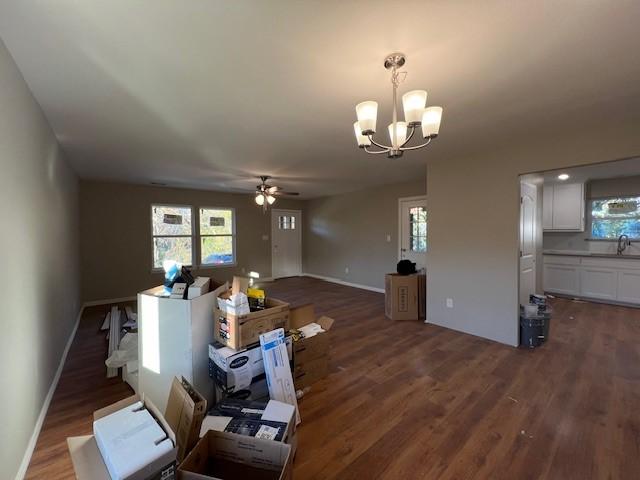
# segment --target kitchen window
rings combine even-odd
[[[194,234],[192,220],[192,206],[163,205],[151,205],[152,229],[153,269],[162,269],[164,260],[174,260],[188,266],[193,264],[193,254]]]
[[[633,239],[640,239],[640,196],[632,197],[621,197],[602,199],[596,199],[591,201],[591,237],[595,239],[609,239],[614,240],[624,234]]]
[[[235,265],[235,210],[227,208],[199,208],[200,262],[200,266],[210,266]]]

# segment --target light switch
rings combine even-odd
[[[389,244],[391,241],[391,236],[392,235],[388,234],[386,236],[386,240]]]
[[[268,241],[269,240],[269,236],[267,234],[263,234],[262,236],[262,240],[264,241]]]

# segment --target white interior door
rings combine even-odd
[[[520,250],[519,273],[519,298],[520,304],[525,304],[529,303],[529,295],[536,292],[536,223],[537,193],[536,186],[521,182],[520,230]]]
[[[416,269],[425,268],[426,264],[427,234],[427,220],[426,197],[412,197],[399,200],[399,259],[407,259],[416,264]]]
[[[301,248],[301,212],[296,210],[280,210],[274,209],[271,214],[272,230],[272,277],[277,278],[301,275],[302,271]]]

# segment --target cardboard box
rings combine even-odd
[[[294,406],[296,410],[296,426],[301,422],[297,401],[296,393],[285,341],[284,329],[277,329],[260,336],[260,344],[262,349],[265,372],[269,389],[269,395],[271,399],[280,401]]]
[[[261,402],[243,400],[227,399],[216,405],[204,419],[200,432],[200,437],[204,436],[208,430],[225,431],[269,440],[290,442],[294,434],[295,420],[294,422],[295,408],[291,405],[274,400],[260,401]]]
[[[202,295],[209,292],[210,282],[210,277],[197,277],[193,284],[189,285],[187,293],[187,298],[192,299]]]
[[[174,432],[176,437],[176,443],[178,448],[177,457],[178,462],[181,462],[189,451],[195,446],[199,437],[200,426],[206,414],[207,406],[207,401],[191,386],[187,380],[183,378],[180,380],[174,377],[171,387],[165,417],[166,421]]]
[[[406,275],[401,275],[393,273],[385,275],[385,315],[392,320],[419,320],[418,294],[418,274]]]
[[[289,304],[273,298],[267,298],[265,302],[265,309],[242,315],[235,315],[224,311],[216,307],[215,311],[214,332],[216,341],[236,350],[259,342],[260,335],[278,328],[289,329]]]
[[[426,297],[427,291],[426,278],[426,274],[417,274],[418,280],[418,301],[419,319],[426,320]]]
[[[329,337],[326,332],[330,330],[334,322],[332,318],[324,316],[316,318],[313,304],[308,304],[290,310],[290,323],[292,329],[299,329],[311,323],[318,323],[326,331],[307,338],[302,338],[293,342],[294,368],[292,372],[296,389],[302,389],[324,378],[328,373],[328,359],[330,346]]]
[[[232,294],[240,293],[247,294],[247,291],[250,285],[251,279],[247,277],[234,276],[232,282]]]
[[[258,400],[269,399],[269,393],[267,381],[265,375],[258,380],[255,381],[245,388],[240,390],[236,390],[232,392],[229,392],[217,385],[215,385],[215,389],[216,401],[218,402],[228,398],[236,399],[257,401]]]
[[[134,395],[104,408],[94,412],[94,420],[97,421],[121,410],[141,402],[145,408],[157,422],[174,447],[151,463],[140,468],[127,476],[125,480],[144,480],[149,479],[166,480],[175,479],[177,449],[175,435],[163,416],[153,404],[147,399],[142,399],[138,395]],[[95,435],[88,435],[79,437],[71,437],[67,439],[68,446],[77,479],[82,480],[112,480],[107,467],[98,446]],[[136,451],[131,450],[128,455],[135,459]]]
[[[209,345],[209,375],[220,389],[226,394],[232,394],[249,388],[254,383],[265,378],[265,374],[261,348],[259,344],[242,350],[235,350],[217,342]],[[292,339],[288,336],[285,340],[290,362],[292,359]]]
[[[209,430],[200,440],[178,469],[179,477],[183,480],[200,480],[215,479],[219,480],[242,479],[263,479],[284,480],[291,479],[292,471],[292,461],[291,446],[285,443],[259,439],[231,433]]]

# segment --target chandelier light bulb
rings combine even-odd
[[[410,126],[417,126],[421,124],[423,114],[425,109],[427,98],[427,92],[423,90],[414,90],[404,94],[402,98],[405,120]]]
[[[406,142],[407,132],[407,122],[396,122],[396,129],[397,141],[394,141],[394,137],[393,128],[394,124],[393,123],[388,126],[389,136],[392,144],[395,148],[399,148],[401,146]]]
[[[361,148],[372,145],[371,144],[371,142],[367,136],[363,135],[358,121],[357,120],[354,124],[354,130],[358,145]]]
[[[356,107],[356,111],[359,124],[363,134],[367,135],[375,133],[376,129],[376,125],[378,104],[374,101],[366,101],[359,103]]]
[[[264,205],[265,199],[264,195],[262,193],[258,193],[255,198],[256,205],[257,204],[261,206]]]
[[[422,132],[424,138],[433,138],[437,136],[439,132],[441,121],[442,114],[443,110],[442,107],[436,106],[425,108],[425,110],[422,119]]]
[[[276,200],[276,198],[275,197],[271,195],[267,195],[266,198],[269,205],[272,205]]]

